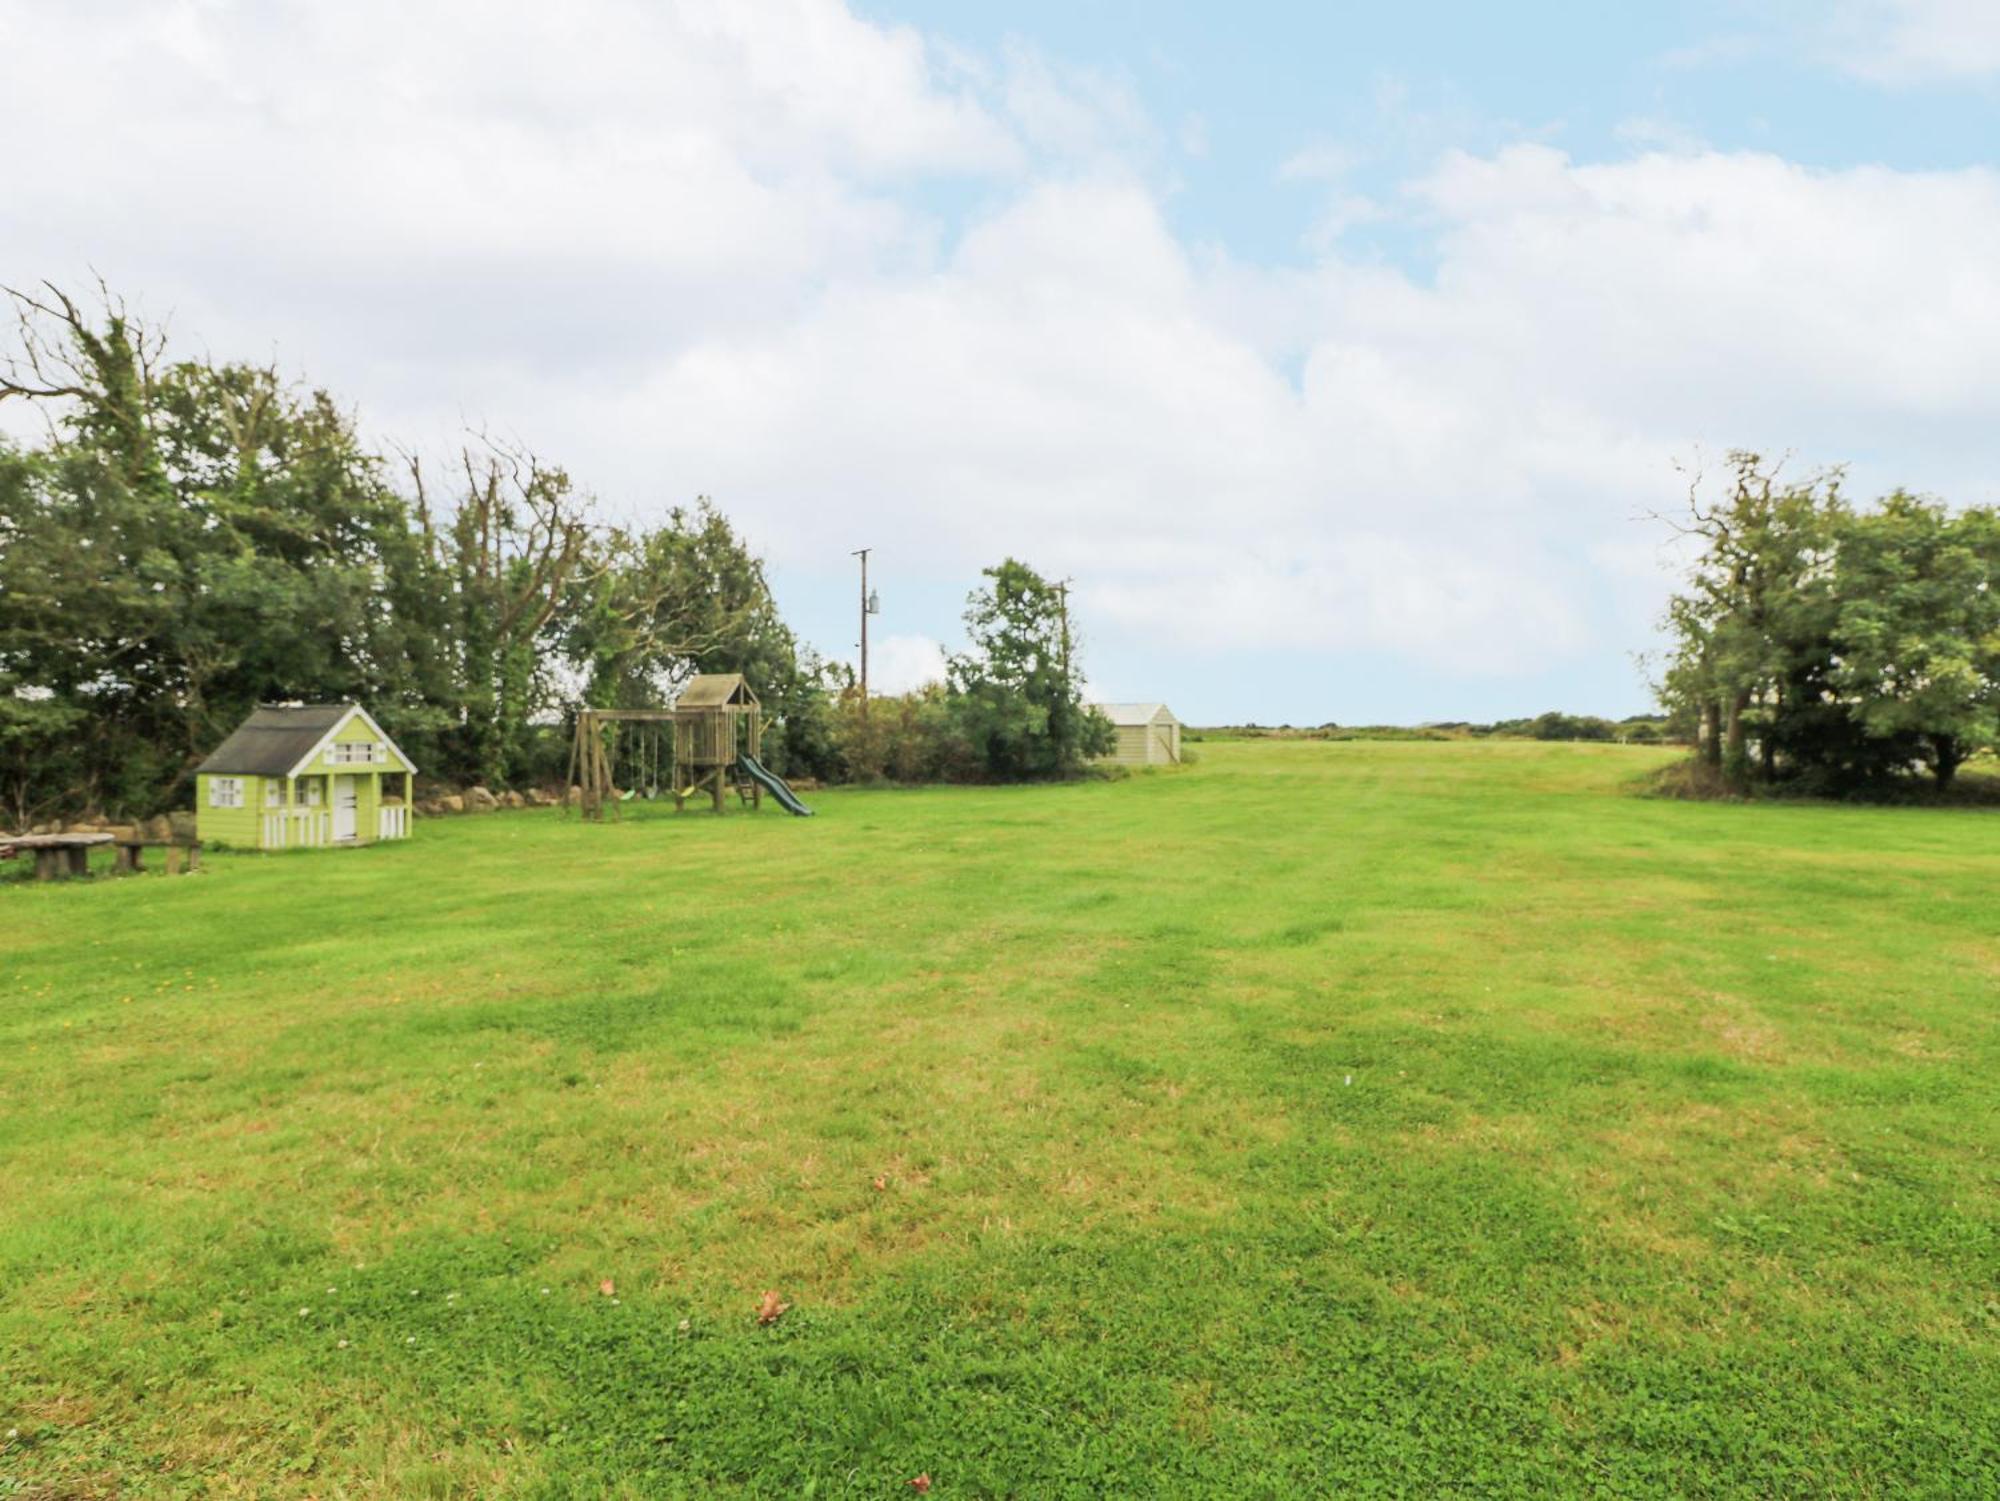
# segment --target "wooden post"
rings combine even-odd
[[[34,850],[35,866],[35,880],[40,881],[52,881],[58,879],[66,864],[63,851],[53,847],[38,847]]]
[[[588,710],[579,710],[576,728],[573,738],[562,790],[563,817],[567,818],[570,808],[570,788],[579,786],[576,775],[579,752]]]
[[[615,782],[609,757],[603,743],[603,737],[601,733],[592,736],[597,770],[597,794],[598,818],[602,819],[602,810],[606,802],[610,803],[614,818],[622,820],[622,809],[615,796]]]
[[[66,849],[68,873],[73,876],[84,876],[88,874],[89,848],[84,846],[74,846]]]
[[[679,773],[680,736],[678,715],[666,721],[667,767],[667,785],[675,796],[676,810],[680,812],[681,802],[679,795],[680,781]]]

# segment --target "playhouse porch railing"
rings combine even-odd
[[[378,811],[378,838],[387,840],[406,837],[408,833],[408,809],[406,805],[382,805]]]
[[[322,808],[293,808],[266,811],[263,816],[263,848],[280,849],[323,846],[332,843],[332,823],[330,811]]]

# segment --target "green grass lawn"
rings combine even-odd
[[[425,823],[400,847],[211,861],[203,875],[0,888],[0,1496],[899,1496],[924,1472],[935,1496],[1461,1494],[1990,1496],[2000,1488],[2000,818],[1991,813],[1665,802],[1630,795],[1662,753],[1582,745],[1213,743],[1184,771],[1058,788],[819,793],[815,820],[641,811],[599,828],[540,812]],[[792,1306],[767,1328],[754,1315],[767,1288]]]

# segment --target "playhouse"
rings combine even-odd
[[[408,837],[415,767],[366,711],[355,703],[261,705],[196,769],[196,829],[202,842],[268,850],[359,844]]]

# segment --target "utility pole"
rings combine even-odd
[[[1064,690],[1067,694],[1070,680],[1071,639],[1067,598],[1070,582],[1067,578],[1056,583],[1059,603],[1060,636]]]
[[[868,680],[868,617],[870,613],[870,600],[867,578],[868,558],[871,548],[857,549],[851,554],[860,558],[860,698],[861,717],[865,723],[868,716],[869,701]]]

